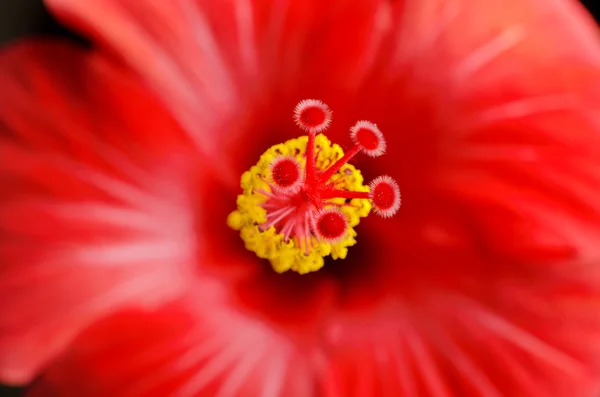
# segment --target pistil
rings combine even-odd
[[[400,193],[397,183],[389,176],[378,177],[367,187],[362,184],[362,175],[348,161],[362,152],[372,157],[383,155],[386,149],[386,143],[383,135],[376,125],[368,121],[359,121],[350,130],[350,136],[355,145],[345,154],[338,145],[333,145],[320,133],[328,128],[331,122],[331,110],[319,100],[305,100],[298,104],[293,115],[299,128],[307,132],[307,136],[272,147],[262,156],[258,164],[242,176],[243,194],[238,197],[238,210],[229,215],[228,223],[232,228],[239,230],[247,248],[255,252],[258,256],[269,260],[276,271],[281,272],[291,270],[303,273],[318,270],[324,264],[323,257],[331,255],[334,259],[345,258],[348,247],[356,243],[354,228],[373,206],[377,214],[385,218],[393,216],[400,207]]]

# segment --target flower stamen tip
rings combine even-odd
[[[401,203],[401,198],[399,186],[395,180],[388,176],[380,176],[371,182],[370,187],[370,194],[376,214],[384,218],[388,218],[393,216],[399,210]]]
[[[384,154],[386,150],[386,142],[383,135],[375,123],[363,120],[357,122],[351,129],[351,138],[356,145],[359,145],[364,153],[372,157],[378,157]]]
[[[281,192],[291,194],[296,192],[302,187],[302,169],[300,163],[295,158],[288,156],[278,156],[270,165],[272,188]]]
[[[325,131],[331,123],[332,113],[328,106],[320,100],[312,99],[308,99],[300,102],[296,107],[294,113],[294,118],[297,125],[305,131],[313,133],[319,133]]]
[[[315,220],[313,226],[315,234],[324,241],[330,242],[334,242],[338,241],[344,237],[348,229],[348,223],[346,218],[342,212],[336,209],[330,209],[328,210],[320,211]]]

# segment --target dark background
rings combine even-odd
[[[43,9],[42,0],[0,0],[0,45],[20,37],[33,34],[52,35],[56,35],[70,38],[76,40],[82,40],[74,34],[63,28],[53,20],[49,14]],[[587,0],[582,2],[592,13],[595,17],[597,21],[600,21],[600,0]],[[20,395],[19,390],[15,388],[8,388],[0,385],[0,397],[16,397]]]

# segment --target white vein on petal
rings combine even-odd
[[[512,354],[511,354],[504,349],[496,347],[492,347],[494,355],[499,357],[510,371],[511,376],[518,382],[521,389],[527,389],[527,392],[531,392],[530,396],[535,396],[537,393],[537,397],[541,397],[541,393],[539,393],[539,386],[535,384],[532,374],[526,366]]]
[[[478,117],[479,122],[484,124],[501,121],[515,119],[524,117],[539,116],[547,113],[559,111],[572,111],[577,109],[577,102],[574,94],[565,93],[561,94],[555,94],[532,97],[506,102],[484,110]]]
[[[240,392],[244,385],[251,382],[250,377],[253,371],[260,365],[265,353],[265,346],[262,345],[258,346],[248,346],[248,349],[241,356],[228,372],[227,376],[215,397],[234,397],[238,395],[241,395]]]
[[[405,342],[397,338],[394,344],[387,349],[387,352],[394,365],[399,384],[403,392],[405,397],[418,397],[415,381],[416,377],[411,368],[414,360],[412,355],[408,349]]]
[[[62,132],[56,134],[61,137],[68,138],[69,142],[78,143],[83,146],[88,147],[93,147],[98,157],[103,159],[108,164],[115,167],[122,172],[133,181],[137,182],[141,185],[152,186],[152,176],[149,171],[142,168],[126,156],[123,152],[112,146],[105,144],[102,140],[98,139],[98,135],[89,130],[85,129],[77,131],[70,129],[58,129]],[[46,111],[35,113],[35,118],[43,124],[50,125],[60,126],[63,120],[59,118],[57,113]],[[12,106],[14,106],[25,114],[28,108],[27,104],[29,100],[23,90],[15,90],[15,95]],[[70,109],[70,111],[75,111],[77,107],[73,104],[61,103],[61,105]],[[77,159],[73,158],[73,164],[77,164]],[[56,106],[59,104],[55,103],[52,105]]]
[[[139,266],[144,260],[149,264],[163,262],[167,260],[190,258],[190,251],[189,244],[185,241],[158,239],[148,239],[141,241],[134,241],[126,240],[119,242],[100,244],[83,244],[55,252],[55,255],[59,257],[58,261],[64,261],[68,260],[83,266],[118,266],[127,263],[134,263]],[[165,263],[166,268],[169,263]]]
[[[421,376],[430,392],[430,396],[435,397],[451,397],[446,385],[434,360],[420,335],[411,326],[407,325],[403,329],[407,341],[408,348],[411,352],[416,366],[420,372]]]
[[[346,83],[354,89],[365,83],[365,79],[371,71],[380,53],[384,40],[389,34],[393,26],[392,17],[392,5],[388,2],[381,2],[374,14],[373,19],[373,26],[369,34],[368,43],[361,57],[360,67],[357,68],[355,76]]]
[[[179,357],[173,365],[173,367],[176,371],[180,371],[194,367],[203,360],[207,359],[222,349],[224,345],[228,343],[234,335],[232,330],[224,330],[226,331],[221,331],[203,339],[199,345],[193,347],[184,354]]]
[[[438,327],[431,327],[430,330],[440,330],[435,333],[435,339],[439,349],[459,372],[463,375],[463,379],[471,384],[479,393],[479,395],[489,397],[503,397],[503,394],[481,369],[464,350],[460,348],[442,328]]]
[[[467,297],[453,297],[457,304],[461,304],[473,312],[473,319],[485,328],[527,353],[542,360],[567,374],[577,376],[585,373],[585,369],[582,363],[555,347],[550,345],[523,327],[510,321],[502,315],[494,312],[489,308],[483,306],[479,303]]]
[[[121,302],[129,302],[142,295],[146,295],[155,290],[157,286],[161,286],[161,294],[156,296],[156,302],[152,301],[147,301],[143,304],[148,307],[152,307],[154,303],[160,303],[165,297],[165,291],[170,290],[169,296],[177,294],[183,288],[186,281],[185,276],[172,277],[172,273],[163,268],[155,268],[149,268],[140,276],[126,278],[95,295],[88,300],[83,301],[74,308],[81,307],[83,314],[95,309],[102,312]]]
[[[141,211],[131,208],[126,208],[93,201],[77,203],[69,202],[57,202],[54,200],[34,199],[26,199],[14,204],[27,209],[33,212],[41,210],[49,212],[53,216],[65,221],[74,221],[79,222],[84,221],[88,224],[113,226],[119,228],[127,228],[142,232],[148,232],[151,234],[171,236],[172,228],[165,229],[165,221],[169,220],[171,226],[174,219],[165,213],[162,218],[151,213]],[[6,204],[4,208],[12,209],[11,204]]]
[[[194,396],[213,381],[220,375],[234,366],[236,361],[245,354],[257,344],[257,336],[255,330],[245,329],[243,333],[239,333],[236,338],[232,340],[228,343],[204,364],[198,368],[197,373],[181,385],[172,397],[190,397]]]
[[[289,9],[290,0],[273,0],[273,2],[269,19],[267,33],[265,36],[264,48],[266,49],[265,60],[265,65],[276,65],[278,61],[277,55],[279,46],[283,37],[284,26],[286,17]]]
[[[122,151],[101,142],[90,130],[88,136],[84,138],[82,134],[67,134],[68,139],[74,142],[77,142],[88,147],[93,147],[99,157],[103,159],[109,164],[125,174],[131,181],[136,181],[139,185],[152,186],[152,176],[149,171],[140,167],[125,155]]]
[[[525,29],[521,26],[510,26],[490,39],[485,43],[460,60],[453,68],[452,74],[455,84],[460,85],[468,84],[468,79],[485,67],[501,57],[505,53],[518,46],[525,38]]]
[[[220,46],[214,33],[210,29],[210,25],[200,6],[189,0],[178,0],[184,15],[188,19],[185,22],[193,36],[189,38],[196,44],[197,54],[190,54],[194,59],[201,60],[208,65],[204,68],[211,72],[209,76],[201,75],[198,71],[194,72],[194,77],[203,84],[213,84],[217,83],[217,89],[205,90],[204,94],[210,96],[217,96],[213,98],[215,103],[222,106],[228,104],[230,106],[237,103],[238,92],[234,86],[231,67],[227,63],[225,59]]]
[[[240,54],[242,61],[241,67],[246,69],[247,77],[253,82],[258,75],[259,66],[258,61],[257,44],[255,35],[254,14],[254,10],[253,5],[250,0],[235,0],[234,4],[238,38],[240,45]]]
[[[267,367],[262,369],[263,379],[263,387],[260,396],[263,397],[277,397],[282,396],[281,390],[283,389],[284,384],[288,367],[292,360],[288,351],[283,347],[277,346],[277,352],[270,352],[269,356],[264,359],[263,364],[268,362]],[[301,376],[298,370],[298,373],[294,373],[294,376]]]
[[[32,153],[19,150],[18,153],[28,164],[37,164],[41,163],[47,166],[52,166],[57,168],[66,174],[76,178],[89,185],[95,187],[128,205],[149,209],[163,206],[162,201],[158,200],[144,191],[131,184],[114,178],[100,171],[93,169],[82,163],[70,159],[64,156],[56,156]],[[11,166],[12,172],[17,172]],[[5,149],[9,145],[4,145]]]
[[[215,332],[204,338],[200,339],[198,334],[191,330],[189,334],[183,338],[181,351],[171,351],[168,353],[177,358],[173,360],[168,359],[162,364],[152,369],[152,376],[146,376],[141,380],[132,384],[125,390],[119,390],[123,395],[132,396],[148,396],[153,389],[158,388],[180,376],[185,370],[190,370],[198,365],[204,359],[206,359],[219,350],[226,340],[223,335]]]
[[[141,27],[140,23],[130,23],[126,21],[138,21],[131,15],[126,15],[118,19],[121,24],[118,32],[110,29],[105,29],[101,26],[100,21],[113,20],[112,14],[119,15],[119,11],[112,6],[113,2],[107,2],[100,7],[94,7],[94,18],[87,17],[86,21],[95,31],[102,31],[110,36],[110,40],[116,43],[136,42],[135,51],[127,46],[123,49],[128,52],[126,59],[145,75],[150,85],[159,96],[177,117],[181,124],[188,128],[184,129],[199,151],[210,150],[210,140],[204,139],[199,132],[209,128],[209,124],[203,123],[199,118],[191,116],[198,113],[211,114],[206,100],[191,89],[188,81],[182,78],[182,71],[171,56],[162,50],[150,33]],[[70,5],[72,11],[84,16],[88,15],[85,3],[76,2]],[[151,64],[143,63],[145,59],[152,59]],[[172,97],[164,99],[164,93],[172,95]],[[150,43],[150,45],[144,45],[140,43]],[[184,103],[188,106],[180,106]]]
[[[546,228],[557,231],[578,250],[578,257],[580,261],[600,258],[600,250],[597,243],[600,236],[596,228],[592,224],[587,227],[583,227],[584,223],[580,222],[574,222],[571,216],[561,211],[549,210],[554,208],[547,205],[543,205],[536,196],[531,193],[513,187],[502,178],[495,175],[489,175],[487,180],[496,181],[502,183],[511,188],[511,193],[513,198],[518,194],[518,200],[507,200],[506,195],[500,196],[491,195],[487,192],[482,190],[469,192],[471,202],[476,204],[478,201],[484,202],[487,208],[491,205],[496,205],[500,208],[507,209],[516,214],[526,218],[540,225],[545,225]],[[569,182],[566,177],[564,182]],[[571,184],[568,185],[570,190]]]
[[[396,68],[407,61],[420,58],[425,54],[431,53],[435,54],[435,44],[452,23],[454,23],[462,13],[462,9],[456,1],[445,1],[442,3],[441,16],[433,25],[429,24],[423,30],[423,17],[420,13],[427,12],[422,9],[426,3],[432,4],[432,2],[424,2],[411,2],[407,3],[407,8],[402,14],[401,21],[395,25],[401,27],[397,34],[396,47],[393,54],[392,61],[392,65]],[[420,28],[415,33],[415,27]],[[415,19],[415,12],[417,16]]]

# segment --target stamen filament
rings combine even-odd
[[[284,216],[290,213],[290,211],[294,209],[294,208],[290,206],[291,207],[284,207],[277,210],[269,213],[268,215],[267,213],[267,218],[271,218],[278,217],[282,214],[284,214]]]
[[[288,220],[285,225],[282,229],[281,232],[284,236],[284,240],[287,242],[289,241],[290,235],[294,226],[294,222],[292,220]]]
[[[263,227],[265,231],[266,230],[280,222],[283,219],[294,211],[294,207],[288,207],[288,208],[284,210],[280,210],[276,211],[271,214],[268,215],[268,217],[271,217],[271,215],[275,216],[275,213],[281,211],[275,219],[271,220],[261,227]]]
[[[308,185],[310,186],[314,185],[316,178],[316,156],[314,155],[315,139],[316,134],[312,129],[308,133],[308,139],[306,151],[306,180]]]
[[[309,216],[309,213],[305,213],[304,222],[304,229],[306,233],[304,234],[305,244],[305,255],[308,255],[311,246],[311,242],[309,236],[310,228],[309,217],[310,215],[311,221],[313,218],[312,211]]]
[[[353,199],[370,199],[370,195],[369,192],[362,192],[342,190],[334,189],[329,190],[325,190],[321,195],[322,199],[340,198]]]
[[[278,197],[270,192],[267,191],[263,189],[257,189],[256,192],[261,194],[267,197],[272,198],[278,198]]]
[[[322,174],[320,175],[319,179],[321,182],[325,182],[329,180],[332,176],[340,170],[342,166],[346,164],[350,160],[357,154],[361,151],[361,145],[356,145],[343,155],[343,157],[338,160],[332,165]]]

